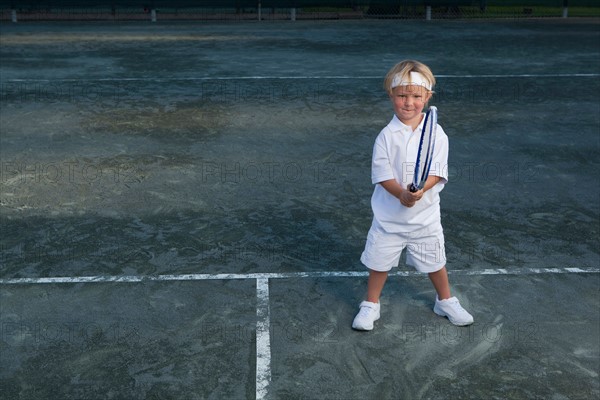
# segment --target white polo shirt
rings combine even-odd
[[[404,189],[412,181],[421,132],[424,119],[414,132],[410,126],[404,125],[395,115],[390,123],[383,129],[375,140],[372,163],[372,183],[376,185],[372,196],[371,203],[375,221],[387,232],[413,232],[441,221],[439,202],[440,198],[439,194],[448,180],[448,138],[441,126],[437,126],[433,160],[429,174],[441,177],[441,181],[425,193],[421,200],[417,201],[413,207],[404,207],[398,199],[377,183],[394,178]]]

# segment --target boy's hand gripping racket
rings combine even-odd
[[[423,127],[418,150],[413,181],[408,189],[412,192],[415,192],[423,188],[428,177],[432,161],[437,127],[437,109],[435,106],[431,106],[425,116]]]

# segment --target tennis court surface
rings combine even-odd
[[[205,22],[25,23],[0,25],[0,251],[1,390],[6,399],[588,399],[600,396],[599,130],[600,22],[594,18],[508,21],[302,21],[214,23]],[[382,85],[383,75],[398,61],[409,58],[426,62],[438,78],[433,104],[450,141],[449,182],[442,193],[442,214],[451,283],[454,293],[475,317],[475,325],[459,329],[431,312],[436,293],[427,279],[401,264],[383,290],[381,318],[372,332],[356,332],[349,327],[366,290],[366,272],[359,259],[371,221],[370,163],[373,140],[393,114]]]

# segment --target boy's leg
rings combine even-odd
[[[388,275],[387,271],[382,272],[378,271],[370,270],[369,275],[367,289],[367,302],[378,303],[383,288],[387,279]]]
[[[361,261],[369,270],[369,276],[367,286],[367,294],[366,299],[360,303],[360,309],[352,324],[353,328],[359,330],[372,330],[374,326],[374,322],[380,318],[380,296],[388,276],[388,271],[394,266],[398,264],[404,246],[403,241],[397,234],[391,234],[385,231],[374,221],[367,236],[367,242],[364,250],[361,256]]]
[[[371,331],[374,326],[374,322],[380,318],[380,309],[379,298],[388,275],[387,271],[382,272],[378,271],[370,270],[367,288],[367,300],[362,302],[360,305],[360,310],[354,319],[352,325],[353,329]]]
[[[472,315],[470,314],[463,308],[455,297],[451,297],[449,282],[447,271],[445,267],[433,273],[429,273],[429,277],[437,293],[437,296],[434,308],[435,313],[441,316],[447,317],[454,325],[463,326],[472,324],[474,320]]]
[[[431,281],[437,293],[439,300],[443,300],[451,298],[451,293],[450,289],[448,276],[447,271],[445,265],[443,268],[435,272],[428,274]]]

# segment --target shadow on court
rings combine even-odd
[[[1,388],[7,399],[166,398],[373,399],[454,398],[585,399],[599,396],[599,209],[598,20],[571,20],[446,22],[390,21],[281,22],[221,24],[199,23],[68,23],[0,24],[0,112]],[[382,296],[382,316],[373,332],[355,332],[349,327],[367,287],[359,259],[370,223],[370,165],[373,140],[393,114],[381,84],[387,69],[405,57],[427,62],[438,78],[434,100],[450,142],[449,182],[442,193],[442,213],[452,290],[475,316],[475,325],[458,329],[431,312],[435,295],[427,278],[412,274],[391,277]],[[256,289],[260,279],[269,281],[267,293]],[[266,315],[259,308],[264,301],[270,306]],[[62,283],[43,281],[61,276]]]

